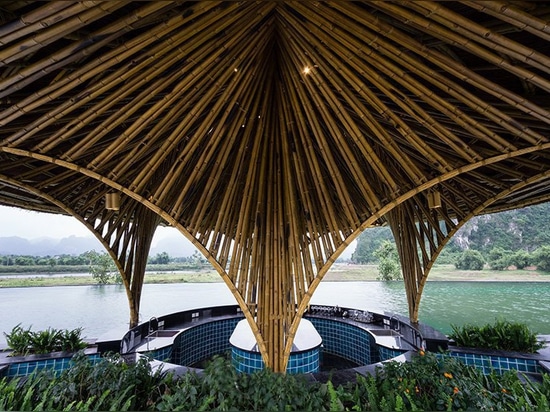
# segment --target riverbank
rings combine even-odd
[[[453,265],[435,265],[429,276],[429,281],[467,281],[538,282],[550,282],[550,273],[533,270],[518,270],[496,271],[492,270],[472,271],[457,270]],[[16,276],[8,278],[0,276],[0,288],[21,287],[68,286],[79,286],[94,285],[98,283],[90,276],[84,276],[80,274],[39,274],[21,274]],[[148,284],[189,283],[213,283],[222,282],[221,278],[213,269],[204,269],[195,271],[161,272],[146,274],[144,282]],[[365,281],[376,281],[378,276],[378,270],[376,265],[359,265],[336,263],[322,280],[328,282]]]

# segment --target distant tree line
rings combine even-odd
[[[0,266],[46,266],[50,267],[65,266],[87,266],[91,264],[96,260],[98,255],[104,255],[110,258],[106,252],[101,253],[94,251],[88,251],[78,255],[63,254],[52,256],[42,256],[20,255],[9,254],[7,255],[0,255]],[[196,250],[192,256],[184,257],[172,257],[166,252],[157,253],[156,255],[148,257],[147,265],[191,264],[203,264],[208,261]]]
[[[480,270],[487,266],[494,270],[505,270],[512,266],[521,269],[531,266],[536,266],[539,271],[550,271],[550,202],[540,205],[494,214],[475,217],[469,221],[459,230],[442,251],[436,262],[443,264],[454,264],[458,269],[473,270]],[[352,263],[365,264],[380,264],[380,250],[387,247],[386,242],[394,243],[393,235],[389,227],[377,227],[365,230],[358,238],[356,249],[351,258]]]
[[[69,255],[65,254],[56,256],[41,256],[19,255],[15,255],[11,254],[7,255],[0,255],[0,265],[5,266],[70,266],[87,265],[89,262],[89,258],[87,252],[80,255]]]

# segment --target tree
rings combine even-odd
[[[158,253],[153,257],[149,259],[149,263],[152,264],[166,264],[170,263],[171,259],[168,253],[166,252],[161,252],[163,253]]]
[[[374,253],[379,262],[378,267],[379,274],[378,279],[388,281],[402,279],[399,259],[395,243],[388,240],[384,240]]]
[[[467,249],[460,256],[455,264],[457,269],[466,270],[482,270],[485,262],[483,256],[480,252],[475,250]]]
[[[510,265],[510,257],[512,253],[510,250],[506,250],[499,247],[494,247],[489,253],[488,260],[489,266],[490,264],[491,269],[496,270],[501,270],[499,271],[506,270]]]
[[[202,254],[195,250],[192,256],[191,257],[191,261],[194,266],[201,267],[205,264],[207,263],[207,261]]]
[[[534,260],[538,270],[544,271],[546,272],[550,271],[550,246],[543,246],[539,248],[534,252]]]
[[[518,269],[523,269],[526,267],[531,265],[533,259],[532,255],[528,252],[524,250],[518,250],[510,256],[509,264],[514,266]]]
[[[101,254],[95,251],[86,252],[88,259],[91,274],[93,279],[94,279],[100,284],[107,284],[113,281],[117,282],[117,271],[111,256],[104,252]]]
[[[376,261],[375,251],[379,248],[383,241],[388,240],[393,240],[393,236],[389,227],[376,227],[372,228],[368,228],[358,236],[356,248],[351,257],[351,262],[359,264],[364,264]]]
[[[35,261],[33,257],[31,256],[27,256],[20,255],[15,257],[15,265],[22,266],[27,266],[34,265],[35,263]]]

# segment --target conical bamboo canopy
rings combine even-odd
[[[137,320],[143,275],[151,238],[158,224],[171,224],[192,240],[216,268],[240,304],[256,336],[267,367],[284,372],[298,323],[315,289],[334,260],[367,227],[389,223],[396,238],[404,272],[411,319],[416,322],[421,292],[430,268],[445,243],[471,216],[549,201],[550,191],[550,5],[542,1],[88,1],[16,1],[0,3],[0,204],[76,216],[101,239],[122,272],[134,324]]]

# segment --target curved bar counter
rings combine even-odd
[[[433,345],[435,336],[438,345],[445,349],[447,337],[425,325],[411,325],[408,318],[389,314],[381,314],[360,310],[322,305],[311,305],[303,318],[302,339],[298,337],[286,373],[315,373],[323,370],[352,368],[359,372],[363,369],[389,359],[397,358],[411,351]],[[162,364],[163,370],[172,369],[176,372],[185,372],[188,368],[201,369],[203,364],[214,355],[232,354],[233,363],[240,372],[248,372],[263,369],[263,363],[252,337],[247,335],[248,325],[238,305],[202,308],[184,311],[154,318],[154,322],[144,322],[126,333],[120,343],[120,353],[129,359],[133,356],[147,356]],[[423,335],[429,330],[428,337]]]

